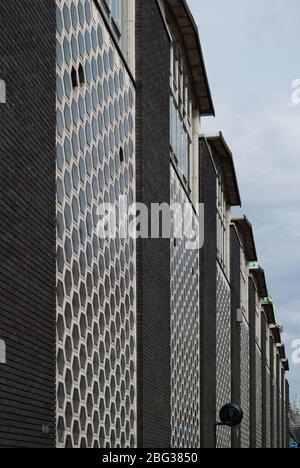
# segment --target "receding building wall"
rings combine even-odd
[[[275,379],[275,353],[274,355],[275,350],[274,341],[272,336],[270,336],[270,378],[271,382],[270,389],[270,397],[271,419],[271,448],[276,448],[276,432],[275,434],[276,426],[276,397],[275,390],[276,386]]]
[[[242,312],[241,335],[241,356],[240,360],[241,370],[241,405],[244,415],[241,425],[241,448],[250,448],[250,356],[249,352],[250,348],[249,321],[249,303],[248,284],[249,280],[248,267],[248,263],[242,251],[241,256],[241,308]]]
[[[281,398],[282,400],[281,389],[281,365],[280,358],[277,348],[276,350],[276,371],[277,393],[277,397],[276,401],[277,405],[276,417],[277,439],[277,448],[281,448],[282,440],[282,418],[281,414],[282,408]]]
[[[263,312],[261,315],[261,345],[262,367],[262,447],[267,449],[267,439],[268,435],[267,424],[268,398],[267,391],[267,338],[268,328],[266,318]]]
[[[249,316],[250,338],[250,380],[250,448],[256,448],[256,336],[255,332],[256,314],[256,288],[252,278],[250,278],[249,283]]]
[[[231,255],[230,270],[231,298],[231,402],[241,407],[241,324],[238,320],[238,314],[241,309],[241,244],[236,230],[234,226],[231,226],[231,236],[230,257]],[[241,444],[241,427],[240,426],[232,429],[232,448],[240,448]]]
[[[285,404],[285,390],[286,392],[285,383],[285,371],[283,367],[281,369],[281,386],[282,396],[281,403],[282,407],[281,411],[282,423],[281,422],[282,429],[281,440],[282,448],[286,448],[285,444],[286,442],[286,420],[285,409],[286,411]]]
[[[263,407],[263,392],[262,369],[262,360],[261,349],[260,345],[256,342],[256,448],[262,448],[262,429],[263,417],[262,413]]]
[[[0,35],[0,78],[6,82],[6,104],[0,104],[1,126],[0,151],[0,339],[6,342],[6,363],[0,363],[0,447],[50,448],[55,446],[55,311],[56,307],[55,292],[55,0],[45,2],[17,0],[3,0],[0,7],[1,22]]]
[[[146,448],[168,448],[171,444],[171,350],[170,345],[171,341],[170,326],[171,322],[170,307],[171,301],[170,284],[170,239],[140,239],[137,244],[137,287],[138,327],[138,446]],[[170,203],[170,96],[169,92],[170,76],[170,41],[157,2],[153,0],[136,0],[136,44],[137,116],[137,201],[146,204],[150,209],[151,203]]]

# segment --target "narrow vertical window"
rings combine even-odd
[[[80,63],[78,70],[78,73],[80,86],[84,85],[85,81],[85,76],[83,67]]]
[[[77,72],[75,68],[73,66],[71,73],[71,77],[72,85],[73,89],[79,88],[78,87],[78,81]]]
[[[0,341],[0,364],[6,364],[6,346],[5,341],[1,340]]]
[[[121,1],[119,0],[111,0],[111,13],[113,18],[115,22],[118,26],[121,26]]]
[[[120,162],[121,164],[124,163],[124,151],[122,147],[121,146],[119,153]]]
[[[6,84],[4,80],[0,80],[0,102],[1,104],[5,104],[6,102]]]
[[[175,41],[171,44],[170,55],[170,87],[171,91],[170,108],[170,142],[172,157],[178,168],[180,174],[185,185],[189,188],[190,184],[190,158],[191,146],[192,120],[188,118],[190,114],[190,102],[188,90],[188,75],[185,67],[184,60]]]

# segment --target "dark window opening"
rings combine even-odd
[[[119,154],[121,164],[122,163],[124,162],[124,151],[122,147],[121,146]]]
[[[72,67],[71,76],[72,85],[73,89],[78,88],[78,80],[77,73],[74,67]]]
[[[85,76],[83,67],[80,63],[78,70],[79,80],[80,86],[84,85],[85,81]]]

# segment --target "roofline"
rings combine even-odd
[[[258,264],[256,265],[250,265],[249,269],[252,274],[256,276],[258,289],[260,299],[264,298],[268,296],[268,292],[265,275],[265,272],[263,268],[261,268],[257,262],[253,262]]]
[[[262,305],[265,311],[266,317],[269,325],[273,325],[277,323],[276,322],[275,311],[273,302],[270,297],[265,297],[267,298],[264,298]]]
[[[275,324],[270,326],[270,329],[273,335],[275,343],[275,345],[280,345],[282,343],[281,336],[281,329],[282,329],[281,325],[277,324]]]
[[[205,139],[213,148],[220,161],[224,175],[230,206],[237,206],[241,207],[242,205],[240,194],[232,152],[226,142],[222,132],[221,131],[215,135],[201,135],[200,138]],[[221,145],[223,149],[223,152],[220,152],[216,146],[217,143]],[[230,174],[229,177],[226,173],[226,167]]]
[[[280,356],[281,360],[281,361],[285,361],[286,359],[286,355],[285,346],[282,342],[281,344],[277,344],[277,348],[279,351]]]
[[[282,362],[283,367],[286,372],[289,372],[290,371],[289,360],[287,359],[283,359]]]
[[[201,46],[198,28],[190,9],[186,0],[164,0],[168,5],[172,12],[176,21],[179,30],[182,35],[186,52],[191,70],[196,93],[198,99],[200,112],[200,116],[215,116],[215,110],[205,64],[202,48]],[[185,14],[185,18],[189,23],[190,26],[193,30],[194,40],[197,48],[188,48],[185,39],[191,36],[186,25],[180,24],[179,18],[179,14],[180,9],[183,9]],[[197,57],[196,63],[189,51],[192,51]],[[201,79],[197,79],[197,74]]]
[[[255,242],[253,230],[252,225],[246,216],[239,218],[232,218],[232,222],[237,228],[243,244],[245,253],[246,255],[246,259],[250,262],[255,262],[258,260]]]

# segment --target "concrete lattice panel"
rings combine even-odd
[[[257,448],[262,448],[262,411],[263,407],[262,392],[262,362],[261,351],[257,346],[256,353],[256,444]]]
[[[200,349],[199,298],[199,250],[188,250],[185,239],[176,239],[174,221],[173,217],[171,241],[171,376],[172,448],[200,448],[200,442],[200,358],[199,353]],[[190,203],[174,171],[171,167],[171,204],[176,203],[180,205]]]
[[[135,201],[134,88],[108,32],[98,12],[92,8],[92,0],[57,0],[57,446],[62,447],[134,447],[136,443],[136,326],[135,303],[135,242],[128,239],[115,239],[101,240],[97,234],[97,207],[104,201],[118,204],[119,194],[128,196],[130,202]]]
[[[266,390],[266,396],[267,394],[266,401],[266,442],[267,448],[271,448],[271,377],[270,370],[271,369],[267,368]]]
[[[223,406],[231,401],[231,325],[230,288],[220,267],[218,265],[217,282],[217,417],[217,421],[219,417],[219,411]],[[217,444],[218,448],[231,448],[231,429],[224,427],[217,428]]]
[[[250,448],[250,376],[250,364],[249,351],[250,347],[249,330],[249,326],[244,317],[241,327],[241,406],[245,415],[241,424],[241,448]]]

